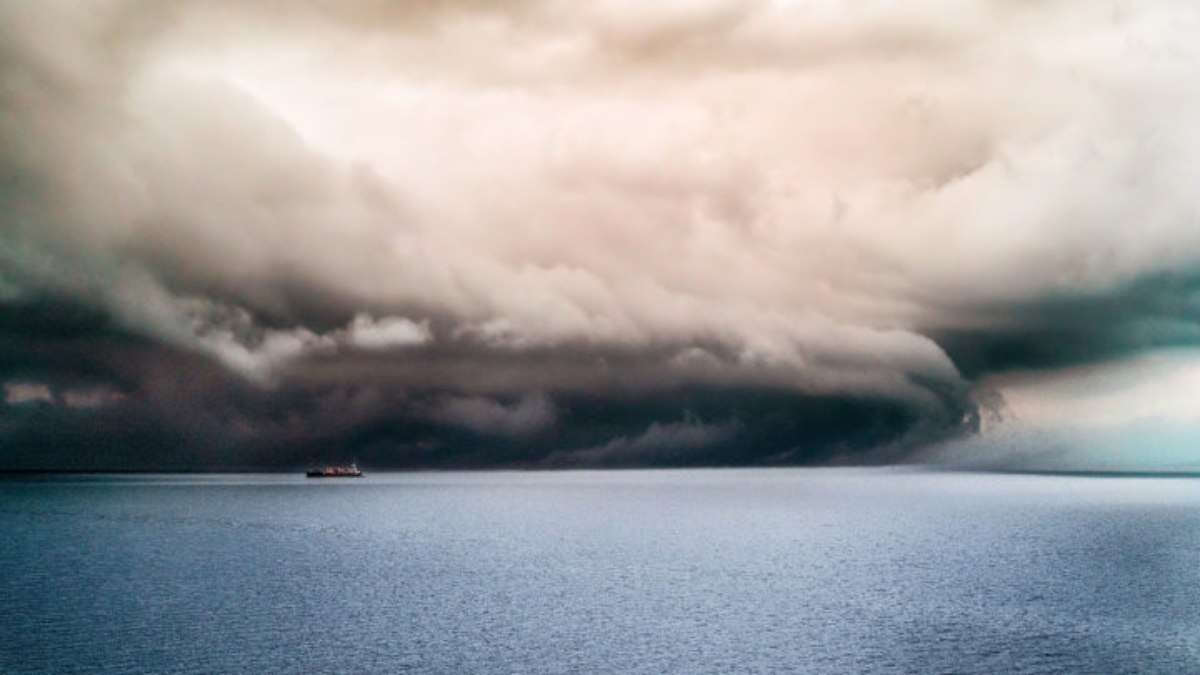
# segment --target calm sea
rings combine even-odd
[[[908,673],[1091,672],[1200,673],[1200,480],[999,475],[893,470],[785,469],[591,472],[382,474],[342,481],[271,475],[20,478],[0,480],[0,673],[319,673],[326,672],[543,673],[904,672]]]

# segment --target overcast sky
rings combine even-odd
[[[1029,446],[1053,432],[1056,445],[1093,445],[1159,419],[1187,440],[1200,415],[1191,403],[1200,380],[1200,125],[1200,11],[1192,2],[712,0],[658,2],[535,0],[177,2],[0,0],[0,467],[169,468],[288,466],[353,456],[380,466],[576,466],[872,462],[984,455],[1024,463],[1036,446],[1005,454],[1018,430]],[[1173,466],[1200,462],[1176,451]]]

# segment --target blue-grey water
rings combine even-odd
[[[360,480],[317,480],[275,475],[20,478],[0,481],[0,673],[221,673],[416,672],[446,673],[993,672],[1200,673],[1200,480],[945,473],[905,470],[797,469],[522,473],[376,474]]]

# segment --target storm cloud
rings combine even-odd
[[[1199,10],[1184,2],[829,2],[825,1],[567,2],[151,2],[108,0],[96,3],[0,1],[0,382],[0,464],[11,467],[285,467],[320,457],[359,457],[387,466],[659,465],[895,461],[928,444],[971,436],[1003,403],[1003,374],[1056,371],[1200,343],[1200,223],[1195,188],[1200,182]]]

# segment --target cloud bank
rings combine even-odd
[[[393,466],[537,465],[570,452],[582,463],[721,464],[896,460],[917,446],[976,432],[992,378],[1017,369],[1034,373],[1134,357],[1150,349],[1194,347],[1200,338],[1200,223],[1194,190],[1200,171],[1198,12],[1186,2],[996,2],[849,3],[821,1],[572,2],[177,2],[106,1],[94,3],[0,1],[0,325],[6,398],[44,391],[47,406],[7,405],[0,420],[8,466],[277,466],[323,454],[356,455]],[[739,429],[696,445],[690,429]],[[677,451],[663,452],[645,436],[673,441]]]

